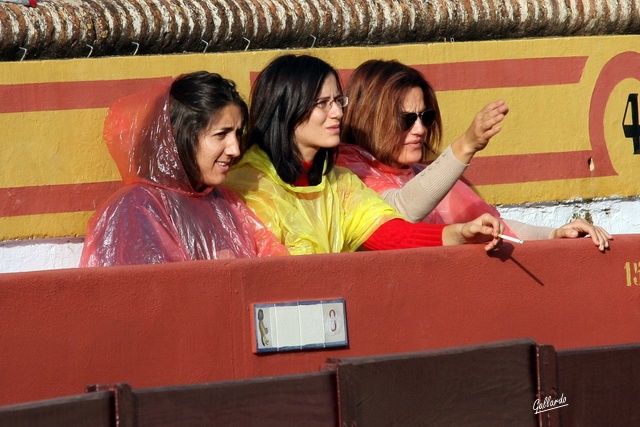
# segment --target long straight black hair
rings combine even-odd
[[[303,171],[301,154],[295,142],[295,128],[309,118],[314,107],[314,102],[318,97],[326,78],[330,75],[334,75],[338,84],[338,90],[342,91],[337,73],[333,67],[321,59],[306,55],[297,55],[288,54],[276,58],[260,73],[252,89],[250,112],[250,129],[245,150],[255,144],[265,151],[273,164],[280,178],[285,182],[292,185],[297,181]],[[325,174],[333,168],[337,152],[336,148],[320,148],[313,160],[308,179],[311,186],[321,183],[325,160],[327,164]]]

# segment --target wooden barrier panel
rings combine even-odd
[[[488,256],[479,245],[261,259],[179,263],[162,265],[82,269],[0,274],[0,405],[72,395],[82,392],[87,384],[129,382],[134,389],[312,372],[318,371],[327,358],[354,357],[425,350],[523,338],[552,344],[558,349],[640,342],[640,308],[639,235],[616,236],[608,252],[600,253],[588,239],[529,242],[516,248],[506,243],[499,253]],[[260,354],[252,353],[251,303],[345,299],[349,348]]]
[[[116,425],[116,421],[114,417],[114,402],[113,393],[109,392],[90,393],[43,401],[0,407],[0,426],[21,427],[112,427]]]
[[[504,426],[511,425],[536,427],[543,414],[535,414],[531,407],[538,397],[539,374],[536,343],[531,340],[514,341],[398,355],[339,359],[333,361],[337,374],[340,405],[340,425],[455,426]]]
[[[176,387],[157,388],[135,391],[136,427],[195,426],[280,426],[293,425],[309,427],[317,426],[321,427],[338,425],[338,409],[337,404],[335,374],[329,372],[254,379]]]
[[[573,349],[557,352],[558,376],[558,394],[562,394],[566,397],[568,406],[559,410],[561,425],[566,426],[596,427],[633,426],[640,425],[640,406],[637,402],[640,391],[640,343],[623,346],[609,346],[594,348]]]
[[[128,384],[100,385],[87,388],[91,393],[44,401],[0,407],[0,425],[16,427],[86,426],[145,427],[220,425],[267,426],[293,425],[318,426],[388,425],[541,426],[630,426],[640,424],[640,413],[635,397],[640,390],[640,344],[556,351],[550,345],[537,345],[533,340],[517,340],[429,351],[362,357],[328,359],[323,372],[182,386],[132,390]]]

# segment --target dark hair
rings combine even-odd
[[[172,84],[170,91],[170,116],[173,133],[179,157],[192,185],[195,190],[201,185],[202,179],[201,174],[196,162],[196,150],[201,133],[207,129],[213,120],[216,113],[229,105],[236,105],[241,109],[243,116],[243,122],[247,124],[248,112],[247,105],[237,91],[233,81],[225,79],[218,74],[204,71],[199,71],[179,76]]]
[[[341,131],[341,142],[356,144],[364,148],[380,161],[386,164],[393,164],[402,148],[403,123],[401,119],[403,98],[410,89],[417,87],[422,90],[426,108],[436,110],[436,120],[428,130],[423,151],[423,161],[427,159],[429,152],[435,152],[441,142],[442,132],[442,124],[440,112],[435,93],[432,87],[419,71],[396,61],[370,60],[360,65],[354,72],[347,83],[346,94],[349,98],[349,105],[345,109]]]
[[[336,71],[326,62],[318,58],[306,55],[295,56],[290,54],[276,58],[260,73],[252,89],[250,116],[251,125],[246,149],[255,144],[267,153],[279,176],[285,183],[294,184],[303,171],[301,154],[295,142],[295,128],[309,118],[314,107],[314,102],[318,97],[326,78],[330,75],[334,75],[338,83],[338,88],[341,93],[339,78]],[[314,158],[308,177],[310,185],[316,185],[321,182],[325,160],[327,161],[326,174],[334,167],[337,148],[320,148]]]

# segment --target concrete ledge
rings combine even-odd
[[[92,56],[150,54],[258,49],[374,45],[423,42],[482,40],[532,37],[631,34],[640,32],[640,9],[638,1],[624,2],[544,0],[506,0],[492,7],[495,3],[477,0],[432,0],[427,2],[412,0],[335,0],[330,2],[306,0],[276,0],[268,2],[252,0],[40,0],[35,9],[0,1],[0,60],[9,61],[27,59],[72,58]]]
[[[0,274],[0,379],[0,405],[78,394],[89,384],[127,382],[136,388],[226,380],[318,371],[326,359],[424,350],[527,337],[559,349],[640,342],[640,260],[638,254],[640,235],[619,235],[605,255],[597,251],[589,239],[528,242],[515,248],[506,243],[502,251],[489,257],[479,245],[382,252],[372,252],[246,260],[180,263],[163,265]],[[250,304],[255,303],[324,299],[345,298],[350,348],[257,355],[252,352]]]

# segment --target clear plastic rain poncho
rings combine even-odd
[[[281,180],[266,153],[254,144],[244,155],[240,161],[228,174],[227,185],[238,192],[268,228],[285,244],[292,254],[330,253],[355,251],[368,239],[378,227],[393,218],[402,218],[399,214],[372,190],[366,187],[359,178],[345,168],[337,167],[324,176],[320,184],[316,186],[292,186]]]
[[[169,96],[169,83],[122,99],[112,105],[105,120],[104,135],[107,146],[122,175],[124,187],[109,198],[95,213],[89,221],[80,266],[102,266],[161,263],[177,261],[240,258],[289,254],[288,252],[233,192],[218,186],[198,192],[193,189],[179,158],[170,123]]]
[[[359,146],[351,144],[342,144],[339,148],[339,154],[337,164],[348,168],[354,173],[370,188],[379,194],[395,189],[399,189],[424,169],[425,165],[417,164],[410,168],[402,169],[389,166],[378,161],[371,153]],[[459,179],[447,194],[430,214],[425,217],[421,222],[435,224],[442,224],[463,223],[471,221],[483,214],[488,213],[499,219],[500,215],[496,208],[488,204],[467,185]]]

